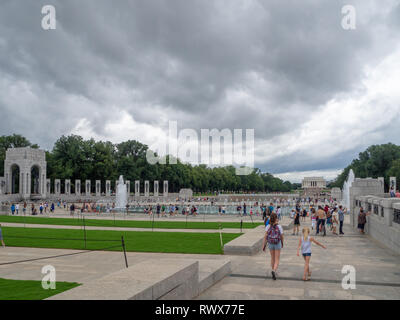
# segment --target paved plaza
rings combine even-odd
[[[281,254],[281,262],[278,271],[278,281],[273,281],[270,276],[269,253],[260,252],[253,256],[140,253],[127,252],[129,267],[149,259],[191,259],[200,261],[213,260],[230,260],[232,271],[229,275],[198,296],[198,299],[226,299],[230,300],[241,299],[352,299],[400,299],[400,256],[394,253],[377,243],[368,236],[362,236],[352,230],[347,224],[344,229],[345,236],[334,236],[329,233],[326,237],[318,236],[318,240],[327,246],[327,251],[314,245],[311,263],[312,274],[311,281],[305,282],[301,281],[303,270],[303,257],[297,257],[296,252],[299,236],[293,236],[291,230],[285,230],[285,246]],[[125,268],[123,254],[119,252],[88,252],[88,253],[23,263],[0,266],[0,277],[12,279],[42,280],[41,268],[49,263],[57,269],[57,281],[67,281],[85,283],[101,278],[111,273],[116,272]],[[26,248],[7,247],[0,250],[0,261],[7,262],[78,252],[73,250]],[[356,269],[356,290],[343,290],[341,284],[343,276],[341,272],[343,265],[353,265]],[[308,221],[301,225],[309,225]]]

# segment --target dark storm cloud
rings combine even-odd
[[[262,141],[291,131],[336,95],[349,93],[359,87],[364,67],[369,61],[378,60],[393,49],[394,43],[388,41],[387,15],[394,25],[400,9],[387,13],[383,10],[369,12],[370,1],[304,1],[276,0],[268,1],[220,0],[210,1],[198,0],[76,1],[28,1],[14,0],[2,2],[0,17],[0,92],[8,94],[10,86],[20,93],[0,97],[0,106],[3,115],[0,119],[1,134],[21,133],[49,149],[57,136],[72,131],[81,118],[87,119],[92,130],[99,135],[105,134],[104,128],[108,121],[115,118],[119,110],[126,110],[138,123],[147,123],[157,126],[164,124],[160,115],[179,122],[180,128],[255,128],[257,141]],[[359,11],[369,13],[358,17],[358,29],[353,32],[345,32],[341,26],[341,9],[344,4],[354,4]],[[52,31],[41,30],[41,6],[53,3],[57,11],[57,29]],[[289,167],[280,159],[269,165],[277,171]],[[395,1],[381,1],[381,7],[389,6]],[[317,158],[312,164],[318,166]]]

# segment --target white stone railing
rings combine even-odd
[[[367,223],[365,227],[365,232],[375,239],[396,252],[400,254],[400,198],[392,198],[384,196],[386,197],[374,196],[360,196],[354,198],[353,222],[353,226],[357,228],[358,220],[358,214],[361,207],[366,211],[370,213],[367,217]]]

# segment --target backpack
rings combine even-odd
[[[275,226],[270,226],[267,236],[267,240],[269,244],[278,244],[281,240],[281,234],[279,229],[277,225],[273,225]]]

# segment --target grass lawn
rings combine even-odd
[[[80,285],[81,284],[76,283],[64,282],[56,282],[56,289],[50,289],[46,290],[42,288],[42,284],[41,281],[25,280],[16,280],[4,279],[0,278],[0,300],[41,300],[71,289]]]
[[[167,229],[213,229],[218,230],[220,223],[223,228],[240,228],[240,222],[204,222],[198,221],[194,222],[188,221],[186,226],[186,221],[157,221],[157,217],[154,218],[154,228]],[[53,218],[25,216],[0,216],[0,222],[35,224],[61,225],[76,226],[81,226],[83,223],[82,219],[78,219],[78,217],[72,218]],[[123,220],[109,220],[91,219],[85,218],[85,226],[119,227],[134,228],[152,228],[152,221],[149,220],[145,221]],[[250,222],[243,222],[243,229],[251,229],[263,224],[262,222],[254,222],[254,224]]]
[[[139,252],[183,253],[204,254],[221,254],[223,253],[220,243],[220,237],[219,233],[196,233],[174,232],[155,232],[92,230],[86,230],[86,249],[98,250],[113,246],[119,246],[121,243],[121,236],[124,236],[126,251]],[[9,227],[2,227],[3,236],[6,246],[48,248],[73,249],[84,250],[84,234],[83,230],[52,229]],[[232,240],[241,235],[240,233],[222,233],[222,238],[224,244]],[[106,250],[122,251],[121,247]]]

